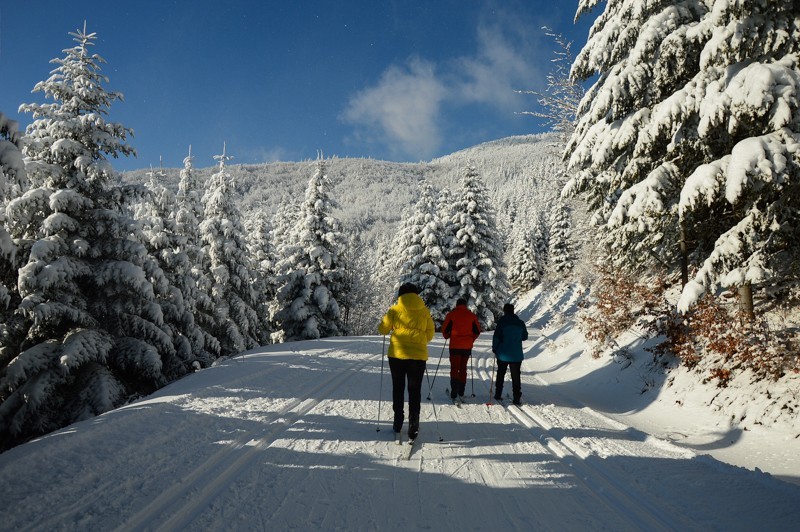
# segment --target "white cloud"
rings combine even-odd
[[[473,55],[458,57],[438,65],[421,58],[411,58],[405,65],[389,65],[375,85],[362,90],[352,97],[340,118],[356,127],[355,137],[358,142],[386,145],[393,154],[421,160],[434,155],[442,144],[446,126],[459,121],[456,116],[445,112],[465,113],[459,107],[478,104],[495,109],[501,115],[511,117],[525,104],[515,90],[528,89],[536,85],[538,73],[533,60],[534,50],[526,38],[525,32],[518,23],[507,18],[502,24],[480,25],[477,31],[477,49]]]
[[[441,143],[441,131],[439,125],[442,101],[446,92],[446,87],[435,75],[433,63],[412,57],[405,65],[399,66],[393,65],[386,69],[377,84],[361,91],[351,98],[342,116],[345,121],[364,127],[372,133],[379,136],[379,141],[386,144],[394,153],[414,157],[424,158],[433,154]]]
[[[455,61],[453,90],[464,102],[488,104],[506,111],[514,109],[514,105],[519,101],[515,90],[529,88],[535,80],[536,70],[532,64],[532,58],[525,55],[519,46],[515,46],[499,27],[491,27],[481,26],[478,31],[478,53],[472,57],[462,57]]]

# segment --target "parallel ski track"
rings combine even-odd
[[[629,487],[624,479],[614,476],[610,471],[596,466],[585,460],[586,450],[561,438],[559,433],[541,418],[530,405],[517,406],[496,404],[497,408],[503,408],[510,413],[513,419],[524,427],[559,461],[575,472],[575,478],[586,486],[592,494],[604,504],[615,511],[637,529],[648,530],[688,530],[694,528],[694,524],[678,515],[656,505],[652,499],[637,492]],[[490,366],[491,354],[478,352],[476,363],[476,372],[488,391],[490,379]]]
[[[325,397],[379,357],[379,355],[368,355],[364,359],[352,362],[347,369],[337,373],[303,395],[294,399],[282,409],[271,416],[265,432],[261,434],[249,434],[238,439],[233,444],[222,448],[186,477],[178,481],[116,529],[118,530],[184,530],[194,519],[201,509],[207,508],[219,493],[254,459],[265,449],[269,447],[294,424],[323,401],[312,396]],[[329,349],[321,352],[331,352],[339,349]]]
[[[81,499],[72,504],[67,506],[58,512],[49,514],[42,520],[32,525],[31,530],[44,530],[57,528],[71,517],[85,512],[94,504],[94,500]],[[153,433],[148,442],[151,447],[172,445],[176,441],[182,441],[182,432],[188,435],[194,433],[196,429],[192,424],[184,427],[174,427],[169,431]],[[283,368],[268,366],[267,368],[250,374],[239,379],[231,381],[231,385],[242,385],[255,381],[260,381],[276,371],[283,371]],[[105,415],[116,415],[120,413],[136,418],[145,417],[152,415],[148,408],[142,408],[134,404],[132,404]],[[119,479],[113,478],[96,485],[95,492],[107,494],[115,491],[124,492],[129,486],[119,484]],[[251,437],[245,436],[237,439],[232,445],[237,449],[243,447]],[[231,363],[238,364],[245,360],[238,356],[237,358],[231,359]],[[224,452],[220,451],[208,459],[213,460]],[[102,478],[101,472],[97,477]]]

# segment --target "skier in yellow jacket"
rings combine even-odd
[[[434,335],[434,324],[429,311],[419,295],[419,290],[414,284],[406,283],[401,286],[398,292],[398,300],[383,317],[378,327],[379,333],[383,335],[391,333],[388,357],[393,387],[393,405],[394,417],[393,428],[396,433],[401,431],[404,420],[404,402],[406,379],[408,383],[409,422],[408,437],[412,440],[416,439],[419,429],[419,420],[421,397],[421,387],[428,356],[427,344],[431,341]]]

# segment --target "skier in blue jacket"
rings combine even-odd
[[[513,403],[517,406],[521,405],[521,364],[524,358],[522,347],[522,342],[528,339],[528,332],[524,323],[514,312],[513,304],[508,303],[503,306],[504,315],[497,322],[492,341],[492,352],[496,355],[498,368],[495,386],[496,390],[494,397],[497,401],[502,399],[503,382],[507,371],[510,367],[511,373],[513,396]]]

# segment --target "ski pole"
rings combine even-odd
[[[470,353],[470,370],[471,382],[472,390],[471,397],[476,397],[474,390],[474,377],[473,362],[473,358]]]
[[[431,402],[433,409],[435,421],[436,423],[437,431],[439,435],[439,441],[442,442],[443,440],[440,429],[439,424],[438,416],[435,405],[435,401],[431,400]],[[427,368],[427,366],[425,369],[426,379],[428,375]]]
[[[385,343],[386,337],[384,334],[383,338],[381,358],[381,372],[380,376],[379,397],[379,405],[376,423],[376,432],[380,432],[380,427],[379,425],[380,421],[380,417],[382,398],[382,387],[383,381],[384,363]]]
[[[489,406],[493,404],[492,401],[492,393],[494,381],[494,380],[495,358],[493,354],[493,362],[491,376],[490,384],[489,397],[489,401],[486,403],[488,407]]]
[[[428,379],[429,387],[429,392],[427,400],[431,400],[431,392],[434,382],[435,384],[435,379],[438,373],[439,366],[440,366],[444,351],[446,346],[449,339],[445,339],[437,366],[434,375],[433,382],[428,378],[427,367],[426,370],[426,378]]]

